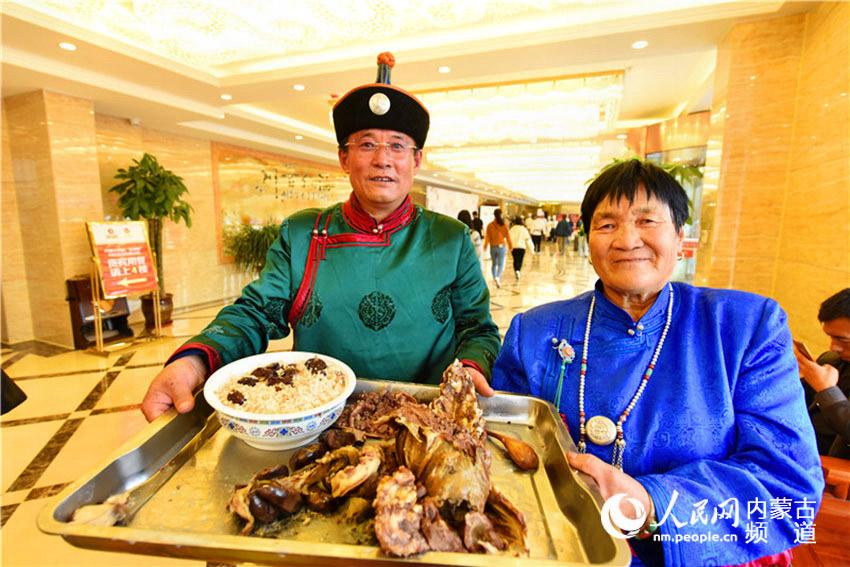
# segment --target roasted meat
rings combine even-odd
[[[423,515],[421,525],[421,530],[426,539],[431,550],[437,551],[466,552],[462,541],[457,532],[443,519],[433,498],[425,497],[422,501]]]
[[[490,454],[486,445],[485,424],[471,377],[460,362],[456,361],[443,375],[439,395],[426,406],[405,393],[385,391],[363,394],[344,411],[337,424],[342,430],[322,437],[315,445],[299,450],[290,462],[294,470],[291,475],[264,471],[231,499],[231,510],[247,520],[244,533],[250,533],[255,520],[267,522],[297,510],[304,503],[313,510],[325,512],[343,505],[339,516],[346,522],[369,517],[373,508],[375,533],[381,547],[387,554],[403,557],[431,550],[438,551],[491,553],[507,551],[517,555],[528,553],[526,518],[490,482]],[[374,443],[359,448],[351,444],[367,437],[390,438],[392,442]]]
[[[391,414],[400,407],[407,404],[417,404],[416,400],[410,395],[400,392],[390,392],[386,391],[363,393],[358,398],[355,403],[346,407],[341,414],[336,425],[344,430],[349,430],[360,436],[365,436],[389,439],[395,437],[398,431],[398,426],[390,419],[382,419]]]
[[[501,538],[514,553],[523,554],[528,553],[527,526],[524,514],[509,501],[496,486],[492,485],[486,504],[485,513],[490,520],[494,528]]]
[[[331,477],[330,481],[332,494],[335,498],[343,496],[359,486],[374,476],[376,476],[381,464],[382,452],[380,448],[372,446],[367,446],[360,452],[358,463],[354,465],[347,466]]]
[[[375,510],[375,532],[382,549],[390,554],[403,557],[427,551],[430,547],[420,531],[423,510],[421,505],[417,504],[417,493],[414,474],[406,467],[399,467],[395,473],[380,480],[373,506]]]
[[[420,404],[402,406],[393,413],[396,422],[405,428],[397,437],[396,447],[400,462],[413,471],[417,479],[425,485],[428,495],[434,498],[439,508],[452,507],[452,516],[459,517],[469,510],[483,512],[490,489],[489,470],[490,456],[485,444],[484,422],[471,378],[458,360],[443,375],[439,395],[427,407]]]
[[[490,520],[484,513],[473,511],[466,514],[464,522],[464,534],[463,539],[465,547],[470,551],[479,553],[482,552],[494,553],[505,549],[505,545],[494,528]]]
[[[270,478],[270,474],[281,474],[287,470],[283,465],[262,472],[255,476],[247,486],[237,489],[228,503],[228,509],[246,521],[241,534],[251,534],[255,521],[270,522],[284,515],[294,513],[304,503],[313,510],[327,512],[336,508],[340,502],[332,493],[334,484],[346,493],[357,488],[379,469],[382,452],[379,448],[368,448],[364,456],[355,446],[347,445],[326,454],[314,462],[286,476],[276,476]],[[342,473],[342,477],[336,482],[336,476]],[[364,475],[367,470],[373,472]]]

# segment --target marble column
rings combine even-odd
[[[104,219],[97,156],[94,113],[92,101],[54,92],[43,90],[4,98],[17,209],[21,236],[21,249],[26,279],[32,339],[73,348],[73,337],[64,281],[76,275],[89,274],[91,253],[86,233],[85,222]],[[20,338],[27,331],[17,328],[18,321],[7,319],[10,334]],[[3,294],[4,305],[11,300],[4,285]],[[4,249],[3,261],[4,274],[8,266]]]
[[[718,49],[711,122],[703,196],[702,229],[695,284],[750,291],[776,298],[788,314],[793,333],[815,345],[826,346],[816,318],[819,302],[850,283],[850,119],[850,54],[850,4],[824,1],[806,13],[738,24],[729,32]]]

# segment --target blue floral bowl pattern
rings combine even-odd
[[[224,430],[253,447],[264,450],[284,450],[308,444],[314,440],[336,421],[355,387],[356,379],[352,370],[342,362],[329,356],[306,352],[276,352],[247,357],[233,362],[219,369],[210,376],[204,387],[204,395],[207,401],[216,411],[218,420]],[[305,361],[316,356],[346,373],[346,383],[343,392],[333,400],[316,408],[292,414],[260,414],[236,410],[221,403],[216,393],[230,377],[250,374],[254,369],[275,362],[286,364]]]

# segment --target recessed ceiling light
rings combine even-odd
[[[633,43],[632,46],[635,49],[642,49],[648,46],[648,41],[644,40],[640,40]]]
[[[625,134],[618,134],[617,137],[619,139],[626,139],[627,137],[627,135]]]
[[[301,135],[296,135],[295,138],[297,140],[302,140],[303,138],[303,136]]]
[[[61,42],[60,44],[59,42],[59,47],[65,50],[72,51],[74,51],[78,48],[74,44],[66,42]]]
[[[298,91],[302,91],[305,90],[305,86],[302,84],[297,84],[293,85],[294,90]]]
[[[232,98],[233,97],[229,94],[223,93],[225,94],[221,94],[220,97],[223,100],[231,100]]]
[[[446,74],[451,72],[451,67],[447,66],[440,66],[438,69],[439,73],[441,73]]]

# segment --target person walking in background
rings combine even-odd
[[[823,331],[830,339],[830,349],[819,356],[816,361],[810,359],[795,344],[795,351],[800,373],[805,382],[804,387],[809,414],[815,433],[820,454],[839,458],[850,459],[850,367],[850,288],[846,288],[830,297],[821,304],[818,315]]]
[[[567,215],[563,215],[560,219],[556,226],[554,233],[556,237],[559,251],[561,255],[565,255],[569,237],[570,237],[573,231],[573,227],[572,222],[568,220]]]
[[[479,237],[483,239],[484,236],[483,233],[484,226],[482,221],[479,216],[478,211],[472,211],[472,222],[471,227],[478,233]]]
[[[538,208],[536,218],[533,219],[529,230],[534,244],[535,253],[539,253],[541,244],[546,228],[546,222],[543,210]]]
[[[516,279],[519,280],[524,257],[527,248],[533,248],[533,241],[528,231],[524,225],[521,217],[517,214],[512,221],[509,233],[510,240],[513,244],[512,254],[513,258],[513,263]]]
[[[474,220],[467,209],[459,211],[457,218],[470,228],[470,237],[483,272],[484,263],[483,244],[482,236],[474,227]]]
[[[506,251],[506,247],[512,251],[513,247],[507,224],[503,218],[501,209],[496,209],[494,212],[495,219],[487,225],[484,244],[484,249],[485,253],[489,245],[491,250],[492,268],[493,277],[497,288],[501,287],[500,282],[500,278],[504,269]]]
[[[588,245],[588,240],[586,231],[584,227],[581,219],[579,219],[575,226],[575,233],[573,237],[578,240],[578,248],[580,253],[580,257],[584,258],[589,256]]]

